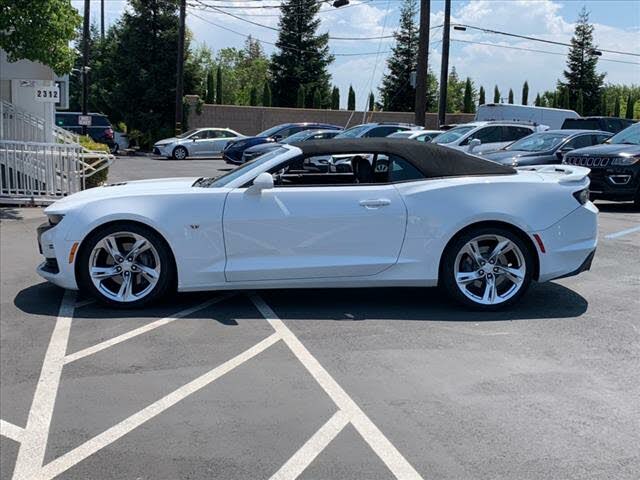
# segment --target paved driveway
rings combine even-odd
[[[449,303],[437,289],[284,290],[277,291],[181,294],[152,309],[132,311],[109,309],[40,281],[33,271],[38,260],[34,229],[43,218],[40,209],[4,210],[1,226],[0,445],[0,477],[22,479],[328,479],[361,478],[487,479],[596,478],[636,479],[640,466],[640,284],[640,215],[627,207],[601,203],[600,245],[592,270],[577,277],[534,286],[522,303],[510,312],[481,314],[465,311]],[[219,164],[209,161],[202,170]]]

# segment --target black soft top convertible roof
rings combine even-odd
[[[373,138],[339,139],[335,139],[307,141],[291,144],[294,146],[300,148],[305,156],[351,154],[364,153],[396,155],[403,158],[412,164],[428,178],[456,176],[483,175],[502,175],[515,174],[516,170],[511,167],[470,155],[460,151],[435,144],[397,138]]]

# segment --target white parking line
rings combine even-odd
[[[231,297],[234,294],[226,294],[195,306],[181,311],[170,317],[163,318],[150,323],[100,343],[68,355],[64,359],[65,364],[69,363],[88,356],[130,339],[148,332],[194,313]]]
[[[251,359],[280,340],[280,336],[275,333],[233,358],[195,379],[122,421],[67,453],[59,457],[43,467],[39,474],[30,476],[28,480],[49,480],[59,475],[96,452],[104,448],[151,419],[155,417],[182,400],[205,387],[227,373]]]
[[[22,441],[19,449],[13,476],[13,480],[31,480],[35,479],[43,463],[55,401],[62,372],[74,309],[75,299],[75,293],[66,290],[60,304],[57,320],[44,359],[39,380],[37,385],[26,425],[22,437]]]
[[[348,417],[356,429],[364,439],[398,479],[423,479],[420,475],[351,398],[289,329],[277,316],[261,297],[255,294],[250,296],[256,307],[282,338],[289,348],[335,403]]]
[[[0,419],[0,435],[13,440],[17,442],[21,442],[23,437],[24,429],[23,428],[11,423],[4,420]]]
[[[637,227],[634,227],[617,232],[610,234],[606,235],[605,238],[608,239],[613,239],[621,237],[631,233],[638,232],[640,231],[640,226],[635,226]]]
[[[349,417],[343,411],[339,410],[271,477],[271,480],[295,480],[344,428],[349,422]]]

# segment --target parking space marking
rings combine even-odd
[[[64,363],[67,364],[88,356],[130,339],[148,332],[177,320],[183,318],[203,309],[227,299],[234,295],[232,294],[226,294],[219,297],[212,299],[190,308],[181,311],[171,316],[160,319],[110,339],[71,354],[65,356]]]
[[[13,480],[32,480],[36,478],[44,460],[51,421],[65,357],[75,305],[75,293],[68,290],[63,295],[55,325],[45,355],[40,375],[34,395],[19,449],[13,476]]]
[[[54,478],[96,452],[104,448],[141,425],[155,417],[182,400],[195,393],[249,360],[276,343],[281,339],[279,333],[275,333],[231,359],[195,379],[108,429],[46,465],[42,469],[37,475],[32,475],[28,480],[49,480]]]
[[[295,480],[344,428],[349,422],[349,418],[347,414],[340,409],[277,471],[269,480]]]
[[[634,227],[617,232],[611,234],[605,235],[606,240],[607,239],[613,239],[621,237],[631,233],[638,232],[640,232],[640,226],[635,226],[637,227]]]
[[[4,420],[0,419],[0,435],[15,441],[17,442],[21,442],[23,437],[24,429],[23,428],[11,423]]]
[[[259,295],[253,294],[249,296],[256,307],[279,335],[285,343],[334,402],[348,417],[350,421],[363,438],[398,479],[423,479],[420,475],[396,448],[360,408],[355,402],[308,350]]]

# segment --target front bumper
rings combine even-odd
[[[590,187],[591,198],[596,199],[619,201],[624,201],[633,200],[640,187],[640,166],[619,166],[599,169],[593,168],[590,173]]]
[[[565,277],[575,275],[590,268],[597,244],[598,210],[590,201],[578,208],[545,230],[533,233],[537,234],[544,244],[545,252],[538,251],[539,263],[539,276],[538,280],[542,282]]]
[[[44,279],[56,285],[66,289],[77,290],[78,287],[75,276],[75,266],[74,262],[69,262],[69,258],[72,246],[78,242],[66,240],[57,227],[46,223],[37,228],[39,250],[44,257],[44,261],[36,268],[36,272]]]
[[[225,162],[229,164],[235,165],[239,165],[243,163],[241,155],[241,153],[239,158],[232,153],[230,153],[223,151],[222,156]]]

